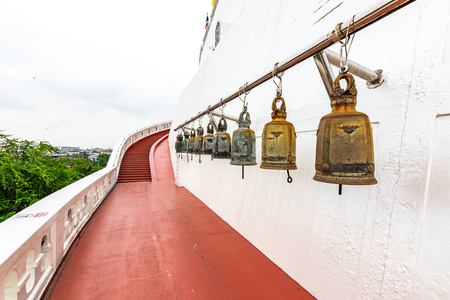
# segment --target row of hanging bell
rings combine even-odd
[[[373,174],[375,173],[372,129],[369,118],[366,114],[356,111],[356,102],[357,92],[353,75],[346,73],[340,73],[334,82],[331,98],[332,112],[321,119],[317,133],[315,173],[314,180],[329,183],[359,185],[369,185],[378,183]],[[297,169],[296,162],[296,136],[294,126],[286,120],[286,105],[280,93],[272,102],[272,121],[265,125],[262,134],[262,162],[260,167],[265,169],[288,170]],[[249,112],[244,108],[239,117],[239,128],[234,131],[230,150],[230,135],[226,133],[227,125],[225,119],[221,118],[218,126],[219,132],[214,136],[212,144],[212,157],[217,158],[231,158],[231,164],[245,166],[256,165],[255,144],[255,132],[249,128],[251,123]],[[341,78],[348,82],[345,90],[341,88],[340,83]],[[211,131],[208,144],[209,146],[213,131]],[[281,102],[280,108],[276,107],[278,102]]]

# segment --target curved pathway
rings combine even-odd
[[[185,189],[175,186],[170,159],[167,138],[156,147],[154,156],[158,173],[158,181],[152,182],[118,183],[87,228],[70,258],[51,295],[52,300],[63,299],[197,299],[314,299],[313,297],[191,193]]]

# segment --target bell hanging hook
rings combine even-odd
[[[276,86],[277,97],[282,95],[282,77],[284,74],[284,72],[279,72],[278,68],[279,62],[277,62],[276,64],[275,62],[274,68],[272,73],[272,77],[273,81]],[[279,83],[278,83],[275,81],[275,77],[279,79]]]
[[[247,96],[250,92],[250,90],[247,90],[248,84],[248,82],[247,81],[244,85],[239,88],[239,98],[243,103],[243,109],[245,113],[247,110],[247,103],[246,98]],[[243,95],[244,95],[244,98],[240,97]]]
[[[221,114],[222,119],[224,116],[224,111],[226,104],[227,103],[223,103],[223,98],[221,98],[220,103],[219,110],[220,108]]]
[[[349,30],[351,26],[354,26],[354,20],[356,15],[353,15],[351,22],[347,27],[347,30],[345,34],[345,38],[343,42],[339,37],[339,33],[343,34],[342,30],[341,29],[342,22],[338,23],[335,28],[334,32],[338,42],[341,44],[340,49],[340,73],[346,73],[348,70],[348,56],[355,37],[355,32],[350,38],[349,34]]]

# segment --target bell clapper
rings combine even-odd
[[[287,176],[288,174],[287,181],[288,183],[292,183],[293,180],[289,173],[289,170],[287,170]]]
[[[199,154],[199,163],[202,163],[201,158],[201,154]]]
[[[244,165],[242,165],[242,179],[244,179]]]
[[[342,184],[339,184],[339,195],[342,195]]]

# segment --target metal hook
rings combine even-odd
[[[293,180],[289,173],[289,170],[287,170],[287,176],[288,174],[287,181],[288,183],[292,183]]]
[[[284,74],[284,72],[278,72],[278,68],[279,62],[277,62],[274,66],[273,73],[272,71],[272,76],[273,82],[274,82],[276,86],[277,96],[281,96],[282,92],[282,77]],[[279,80],[279,84],[278,85],[276,81],[275,82],[275,78],[276,76]]]
[[[246,110],[247,106],[246,98],[247,96],[250,92],[250,90],[247,90],[248,83],[247,81],[244,85],[239,88],[239,94],[238,96],[239,98],[243,103],[244,110]],[[244,95],[244,99],[242,99],[241,95]]]
[[[350,39],[349,34],[349,30],[351,26],[354,26],[354,20],[356,15],[355,14],[352,18],[351,23],[347,26],[347,30],[346,32],[344,41],[343,41],[339,38],[338,31],[338,29],[342,35],[343,33],[341,29],[342,22],[337,24],[335,29],[335,33],[337,40],[341,43],[340,50],[340,68],[341,68],[340,72],[345,74],[348,70],[348,56],[353,42],[355,37],[355,33],[353,33],[353,35]],[[345,57],[343,51],[343,50],[345,50]],[[346,46],[349,45],[348,47]]]
[[[220,104],[219,108],[221,112],[221,117],[224,117],[224,111],[226,104],[226,102],[224,105],[223,100],[223,98],[220,99]]]

